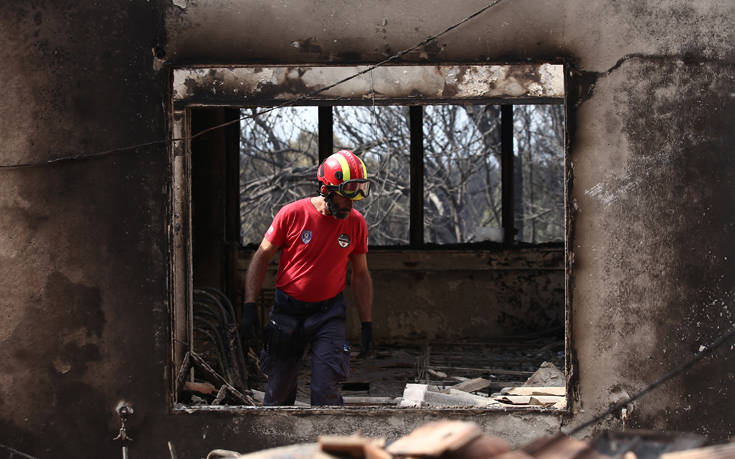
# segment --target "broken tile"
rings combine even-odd
[[[479,391],[485,389],[489,387],[491,383],[490,381],[483,378],[474,378],[459,383],[450,387],[453,389],[468,392],[474,392]]]
[[[325,452],[351,456],[357,458],[362,458],[367,456],[365,449],[366,445],[372,445],[376,448],[381,448],[385,445],[385,440],[381,438],[375,439],[364,437],[358,434],[347,436],[319,436],[318,441],[321,450]],[[378,453],[372,450],[372,454],[378,454]]]
[[[483,459],[493,457],[510,451],[510,444],[506,441],[500,438],[488,435],[484,435],[470,442],[461,448],[446,453],[442,455],[442,459]]]
[[[447,451],[453,451],[461,448],[482,435],[480,427],[475,422],[453,421],[440,421],[426,424],[414,430],[410,434],[399,439],[388,446],[387,450],[390,454],[406,456],[425,456],[436,457]]]
[[[431,386],[423,384],[407,384],[402,398],[399,404],[400,407],[409,408],[432,407],[487,407],[492,405],[499,404],[494,400],[485,396],[475,395],[450,388],[440,390],[435,386]]]
[[[552,386],[565,386],[566,384],[564,373],[557,368],[552,362],[543,362],[540,366],[538,370],[533,373],[522,386],[541,386],[545,387]]]
[[[611,457],[596,452],[589,443],[559,433],[555,436],[538,439],[521,449],[536,459],[603,459]]]
[[[515,395],[522,396],[526,395],[533,396],[539,395],[546,396],[566,396],[566,388],[563,386],[548,386],[544,387],[532,386],[523,386],[521,387],[515,387],[505,388],[501,390],[501,394],[508,395]]]

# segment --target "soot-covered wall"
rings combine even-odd
[[[168,457],[167,441],[174,442],[180,457],[201,457],[214,447],[246,451],[279,444],[314,440],[319,432],[362,433],[393,438],[428,420],[443,416],[477,420],[485,429],[518,444],[598,414],[623,392],[633,394],[730,327],[733,321],[733,207],[734,173],[732,114],[735,108],[733,3],[720,1],[505,1],[405,58],[403,62],[492,62],[560,59],[568,64],[568,111],[570,196],[570,304],[573,398],[569,417],[552,413],[393,412],[352,410],[319,413],[171,414],[169,398],[168,231],[168,158],[165,140],[170,67],[182,65],[372,63],[413,45],[484,7],[485,1],[386,1],[377,3],[154,0],[150,2],[111,1],[100,3],[10,0],[0,5],[0,79],[4,88],[0,101],[0,227],[0,287],[2,291],[0,333],[0,451],[13,449],[38,457],[113,457],[121,452],[112,439],[120,425],[113,408],[123,399],[137,409],[129,423],[132,457]],[[734,435],[732,356],[729,346],[635,404],[629,427],[696,431],[720,440]],[[148,145],[88,158],[74,157],[136,144]],[[619,421],[611,419],[597,427],[619,427]]]

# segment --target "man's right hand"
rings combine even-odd
[[[254,337],[257,328],[259,328],[259,322],[257,312],[257,304],[254,302],[248,302],[243,304],[242,318],[239,330],[241,339],[249,339]]]

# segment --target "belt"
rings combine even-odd
[[[278,312],[294,315],[301,315],[305,316],[326,310],[342,298],[343,294],[342,291],[334,297],[318,302],[307,302],[299,300],[276,288],[275,297],[275,310]]]

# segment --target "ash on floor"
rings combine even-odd
[[[564,386],[564,340],[558,337],[528,339],[517,338],[480,342],[434,342],[417,345],[413,343],[399,343],[377,346],[375,355],[366,359],[357,358],[358,351],[352,352],[350,377],[341,386],[346,405],[393,405],[403,396],[408,384],[424,384],[430,387],[446,388],[469,381],[486,381],[473,393],[488,396],[496,394],[504,388],[527,385],[538,386]],[[297,398],[297,405],[308,405],[310,397],[310,356],[307,351],[299,378]],[[254,389],[263,391],[264,384],[259,384]]]

